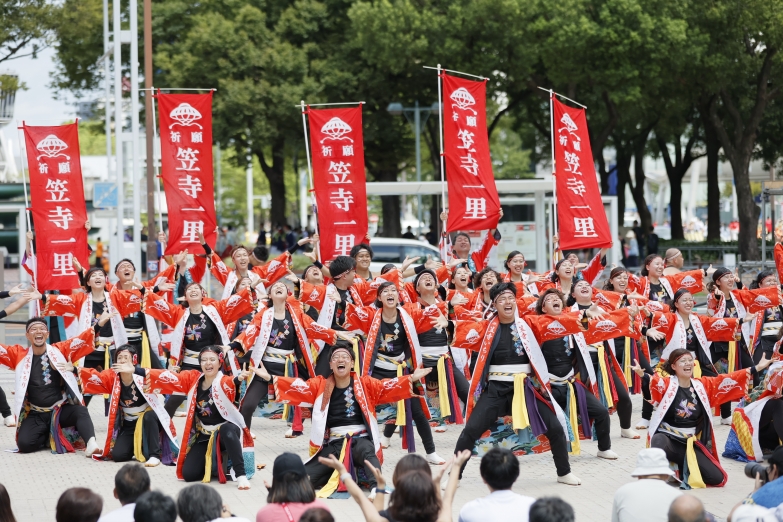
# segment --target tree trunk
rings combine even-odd
[[[442,224],[440,220],[441,205],[439,204],[440,196],[434,194],[430,196],[431,202],[429,211],[430,217],[430,228],[436,235],[440,236],[441,228]]]
[[[257,153],[261,167],[269,182],[271,201],[270,221],[273,226],[285,224],[287,221],[286,194],[284,173],[285,159],[285,139],[279,138],[272,143],[272,162],[271,166],[267,164],[264,158],[263,151],[259,150]]]
[[[684,235],[681,210],[682,206],[682,178],[676,181],[670,178],[670,208],[671,218],[670,222],[671,234],[671,239],[676,240],[680,240],[684,239]]]
[[[645,150],[647,139],[649,135],[649,130],[635,140],[634,149],[635,183],[631,188],[634,201],[635,201],[640,218],[642,231],[645,237],[649,232],[652,221],[651,214],[647,206],[644,194],[644,187],[646,179],[644,172],[643,162],[645,155]],[[642,249],[642,245],[640,245],[640,252]]]
[[[401,223],[400,219],[401,213],[401,201],[400,196],[381,196],[383,216],[382,221],[382,237],[396,238],[400,238],[402,235]]]
[[[720,189],[718,177],[719,154],[720,144],[714,129],[706,116],[704,119],[707,163],[707,197],[708,203],[708,226],[707,241],[720,241],[720,232],[721,228],[720,213]]]
[[[740,228],[738,248],[743,261],[760,259],[760,251],[757,233],[760,208],[754,202],[750,185],[749,174],[749,166],[752,154],[748,151],[738,152],[727,156],[732,167],[737,195],[738,214]],[[765,224],[762,224],[762,231],[765,232]]]
[[[632,158],[619,146],[617,141],[615,141],[616,153],[617,185],[618,209],[618,223],[620,227],[624,227],[626,202],[626,195],[625,190],[626,186],[629,182],[630,176],[630,166]]]

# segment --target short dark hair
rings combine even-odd
[[[303,512],[299,519],[299,522],[335,522],[335,520],[331,513],[327,509],[321,508],[310,508]]]
[[[268,248],[265,246],[257,246],[253,248],[252,253],[254,257],[260,261],[264,262],[268,260],[269,254]]]
[[[381,295],[384,290],[389,287],[397,287],[393,282],[389,281],[385,281],[379,285],[377,289],[376,299],[373,304],[380,310],[383,306],[381,299]],[[401,303],[401,295],[399,299]]]
[[[393,519],[400,522],[436,522],[441,506],[440,494],[436,489],[431,476],[420,471],[412,471],[402,476],[395,485],[395,489],[390,495],[388,511]]]
[[[12,510],[10,497],[6,488],[0,483],[0,519],[4,522],[16,522],[16,519],[14,515]]]
[[[424,457],[415,453],[409,453],[402,457],[398,462],[394,470],[391,484],[396,485],[401,478],[409,472],[416,471],[431,475],[431,469],[429,464]]]
[[[355,258],[361,250],[367,250],[370,256],[371,260],[374,258],[374,253],[372,249],[369,244],[365,243],[359,243],[351,248],[349,254],[351,258]]]
[[[691,292],[686,288],[679,288],[675,293],[670,303],[669,304],[671,312],[677,312],[676,304],[685,294],[689,294]]]
[[[649,270],[647,268],[648,265],[657,258],[664,259],[660,255],[656,254],[649,254],[643,262],[642,267],[639,273],[646,278],[649,274]]]
[[[34,323],[40,323],[47,327],[47,331],[48,329],[48,325],[47,320],[43,317],[38,316],[30,318],[26,321],[25,326],[25,331],[29,330],[29,327]]]
[[[557,294],[565,306],[565,302],[564,295],[561,291],[556,288],[548,288],[542,293],[540,295],[536,303],[536,314],[541,315],[543,314],[543,305],[545,298],[549,295],[553,294]]]
[[[105,271],[101,268],[94,266],[88,269],[84,275],[83,282],[83,286],[85,289],[89,289],[89,283],[90,279],[93,274],[98,272],[104,275],[105,280],[107,279],[107,275]]]
[[[480,473],[483,480],[494,490],[506,490],[510,489],[519,476],[519,463],[517,457],[508,449],[497,447],[493,447],[481,458],[480,467]]]
[[[681,357],[687,354],[693,355],[690,351],[684,348],[676,348],[669,354],[667,359],[663,362],[662,367],[663,371],[668,375],[675,376],[675,373],[673,369],[673,364]]]
[[[193,484],[182,489],[177,496],[177,510],[183,522],[209,522],[221,517],[223,503],[220,494],[213,488],[205,484]]]
[[[134,520],[141,522],[176,522],[177,516],[177,510],[175,501],[170,497],[159,491],[150,491],[141,495],[136,501],[134,512]]]
[[[756,289],[760,288],[761,283],[767,278],[776,275],[775,271],[770,269],[766,269],[768,270],[763,270],[759,272],[754,280],[750,282],[749,289]]]
[[[478,290],[481,285],[481,281],[485,275],[490,273],[494,273],[496,277],[496,281],[500,282],[502,279],[499,273],[493,269],[489,267],[485,267],[485,268],[478,272],[473,275],[473,282],[474,288]]]
[[[575,514],[571,505],[558,497],[542,497],[535,501],[530,508],[528,518],[529,522],[574,522],[575,518]]]
[[[516,297],[517,293],[516,285],[512,282],[500,282],[492,286],[490,290],[490,294],[489,296],[491,301],[494,301],[500,294],[504,292],[509,291]]]
[[[315,492],[308,476],[303,476],[291,471],[286,471],[279,478],[274,478],[271,486],[268,491],[267,500],[267,504],[276,503],[312,503],[315,499]]]
[[[114,482],[118,500],[123,505],[136,502],[139,497],[150,490],[150,477],[145,467],[137,463],[130,463],[122,466],[115,476]],[[122,345],[119,349],[125,350],[131,345]]]
[[[103,502],[102,497],[91,490],[87,488],[76,487],[65,490],[59,498],[56,507],[56,522],[96,522],[100,517],[103,506]]]
[[[355,260],[352,257],[340,255],[335,258],[329,265],[329,270],[333,280],[347,272],[355,268],[356,264]]]
[[[115,265],[114,272],[116,275],[119,265],[124,262],[128,262],[133,268],[135,272],[135,266],[131,259],[127,259],[129,258],[126,258],[122,259]]]

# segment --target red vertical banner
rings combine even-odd
[[[199,245],[198,233],[203,232],[208,243],[214,246],[216,238],[215,228],[217,223],[215,209],[213,181],[212,125],[212,92],[205,94],[157,94],[160,116],[161,172],[168,209],[168,226],[169,236],[165,254],[174,254]]]
[[[553,136],[555,151],[558,229],[560,250],[610,247],[613,240],[604,208],[595,170],[584,109],[567,107],[555,98],[553,102]]]
[[[447,175],[449,208],[447,230],[482,230],[495,228],[500,218],[500,204],[492,169],[486,119],[486,81],[471,81],[443,73],[443,115],[445,164]]]
[[[74,124],[47,127],[35,126],[23,126],[29,171],[32,212],[36,237],[36,283],[39,291],[54,290],[68,291],[81,286],[78,276],[72,265],[72,254],[77,257],[82,266],[89,266],[86,223],[87,217],[80,161],[78,126]]]
[[[327,109],[319,110],[308,109],[314,188],[320,236],[320,253],[323,260],[330,260],[339,255],[348,255],[353,246],[364,241],[368,230],[368,219],[362,125],[362,110],[361,106],[354,108]]]

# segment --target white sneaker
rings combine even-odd
[[[3,422],[6,427],[14,427],[16,426],[15,417],[12,415],[7,416],[9,417],[5,417]]]
[[[101,449],[98,445],[94,437],[91,437],[87,443],[85,453],[87,458],[91,458],[93,454],[95,454],[101,451]]]
[[[640,439],[640,434],[635,431],[634,430],[629,428],[630,429],[621,429],[621,437],[631,439]]]
[[[728,417],[730,418],[723,418],[720,420],[720,424],[723,425],[729,425],[729,427],[732,423],[732,417]]]
[[[158,466],[161,462],[157,457],[150,457],[144,464],[145,467],[154,467]]]
[[[255,441],[256,437],[256,434],[251,432],[251,436],[253,440],[254,439]]]
[[[188,414],[184,411],[176,411],[174,416],[177,417],[186,417],[187,415]]]
[[[635,427],[636,430],[646,429],[649,427],[650,421],[646,419],[640,419],[637,423]]]
[[[560,476],[557,478],[557,482],[560,483],[573,486],[577,486],[582,484],[582,481],[572,473],[570,473],[564,476]]]
[[[426,459],[429,464],[436,465],[441,465],[445,464],[446,461],[442,458],[435,452],[426,455]]]
[[[237,480],[238,484],[238,489],[241,490],[249,490],[251,486],[246,476],[242,475],[244,476],[239,476]]]
[[[609,460],[615,460],[619,458],[619,455],[614,452],[610,449],[608,450],[602,451],[598,451],[597,456],[597,457]]]
[[[391,438],[389,437],[381,436],[381,447],[384,449],[390,448],[391,444]]]

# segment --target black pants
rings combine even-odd
[[[129,421],[123,420],[112,451],[112,457],[115,462],[124,462],[132,460],[134,453],[134,434],[136,427],[137,421]],[[162,427],[157,416],[154,411],[149,411],[145,413],[142,421],[144,436],[147,442],[147,451],[142,450],[143,454],[146,459],[153,457],[161,459],[160,434]],[[117,415],[121,415],[120,411]]]
[[[269,382],[264,380],[257,376],[255,376],[249,386],[248,386],[240,407],[240,411],[245,421],[246,426],[250,429],[253,416],[253,414],[261,401],[268,394],[269,386]]]
[[[430,425],[421,405],[421,400],[414,397],[409,402],[411,409],[411,416],[416,426],[417,431],[422,440],[426,453],[430,454],[435,452],[435,445]],[[392,378],[397,376],[396,371],[383,369],[376,367],[373,370],[372,377],[379,379]],[[383,433],[386,438],[391,437],[394,433],[396,426],[393,424],[385,424]]]
[[[12,415],[12,411],[2,387],[0,387],[0,417],[6,418]]]
[[[760,432],[759,435],[759,441],[762,448],[766,450],[771,450],[777,447],[783,439],[783,399],[770,399],[764,406],[761,413],[759,425]]]
[[[462,372],[457,369],[453,359],[449,358],[448,362],[451,366],[454,377],[454,383],[458,398],[466,404],[470,385]],[[426,383],[438,383],[437,364],[438,360],[425,358],[423,362],[425,368],[433,368],[433,371],[431,372],[425,377]]]
[[[51,412],[37,412],[31,411],[19,427],[17,445],[20,453],[31,453],[49,446],[50,429],[52,416]],[[60,410],[60,427],[75,427],[85,443],[95,436],[94,427],[86,407],[79,405],[64,404]]]
[[[618,397],[615,406],[619,418],[621,429],[628,429],[631,427],[632,405],[630,395],[627,389],[624,377],[618,376],[613,365],[609,365],[608,371],[612,378]],[[594,370],[598,376],[600,369],[597,358],[597,353],[591,352],[591,357],[596,356],[593,362]]]
[[[664,450],[668,460],[677,464],[682,472],[686,457],[686,442],[674,439],[663,433],[660,432],[653,435],[650,446],[654,448],[659,448]],[[703,480],[706,485],[718,485],[723,481],[724,477],[721,469],[712,462],[703,452],[701,448],[697,447],[695,449],[700,472]]]
[[[473,450],[478,439],[497,422],[498,418],[511,414],[511,409],[514,391],[513,382],[490,381],[486,390],[480,397],[458,439],[455,449],[455,453],[465,450]],[[537,408],[547,430],[545,435],[549,441],[558,476],[564,476],[571,472],[568,456],[568,451],[566,437],[562,427],[554,412],[550,409],[550,405],[537,398]]]
[[[183,402],[187,399],[187,395],[170,395],[165,403],[164,409],[168,413],[170,417],[174,417],[176,411]],[[185,370],[194,370],[201,371],[201,368],[199,366],[183,363],[180,368],[180,371]]]
[[[230,422],[226,422],[218,428],[220,440],[220,447],[227,452],[230,459],[236,476],[245,476],[245,472],[241,441],[242,431],[235,425]],[[193,482],[200,481],[204,478],[209,437],[204,434],[199,434],[197,442],[193,444],[186,456],[182,469],[183,479],[187,482]],[[218,470],[213,466],[212,475],[216,477]],[[212,449],[217,452],[217,447]],[[181,451],[185,451],[184,446]],[[218,466],[222,465],[218,461]]]
[[[159,355],[154,351],[150,345],[150,352],[151,368],[154,369],[164,369],[164,368]],[[135,349],[137,354],[139,354],[139,363],[141,362],[142,356],[142,338],[132,340],[128,340],[128,344],[132,345]]]
[[[319,457],[327,458],[332,455],[339,459],[343,443],[343,439],[337,439],[323,446],[316,456],[306,463],[305,467],[312,485],[314,489],[322,488],[328,481],[334,470],[322,464],[318,460]],[[375,453],[373,442],[370,437],[360,437],[352,439],[351,456],[355,468],[364,467],[371,488],[375,488],[377,485],[373,472],[366,466],[365,461],[367,461],[377,469],[381,470],[381,465]]]
[[[598,440],[598,447],[600,451],[605,451],[611,449],[610,430],[610,417],[607,409],[589,390],[585,389],[585,393],[588,415],[593,422]],[[553,397],[564,410],[568,412],[567,403],[567,386],[557,386],[553,385],[551,389]],[[581,385],[574,382],[574,388]],[[590,438],[590,432],[585,435]]]

